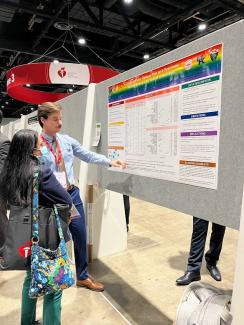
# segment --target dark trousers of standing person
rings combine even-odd
[[[72,239],[74,243],[74,250],[75,258],[76,272],[77,280],[84,280],[88,278],[88,273],[87,266],[88,268],[87,255],[87,240],[86,233],[85,216],[82,201],[80,197],[79,190],[75,185],[71,190],[68,191],[71,196],[73,202],[80,215],[78,218],[74,218],[71,222],[69,226],[70,231],[72,235]]]
[[[205,220],[195,217],[193,217],[193,230],[192,234],[190,251],[188,259],[187,271],[192,272],[200,272],[204,251],[207,235],[209,222]],[[206,263],[209,265],[216,266],[218,260],[221,252],[223,240],[225,232],[225,227],[214,223],[212,223],[212,231],[210,241],[209,250],[206,252],[205,257]]]
[[[126,221],[127,226],[129,225],[129,221],[130,209],[130,203],[129,196],[127,195],[123,195],[124,204],[124,208]]]

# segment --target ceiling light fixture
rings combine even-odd
[[[31,86],[28,82],[26,85],[26,87],[30,87]]]
[[[124,0],[125,5],[126,4],[130,4],[133,3],[133,0]]]
[[[68,31],[72,29],[74,27],[68,23],[64,22],[55,22],[54,25],[55,28],[63,31]]]
[[[143,58],[144,60],[148,60],[150,57],[151,56],[147,53],[145,54],[144,54]]]
[[[4,108],[6,106],[2,105],[1,108]]]
[[[73,92],[74,91],[71,87],[69,90],[69,92]]]
[[[82,37],[78,39],[78,43],[82,45],[86,44],[86,42],[85,38]]]
[[[58,64],[59,62],[59,60],[55,59],[54,58],[53,63]]]
[[[4,103],[8,105],[10,103],[7,101]]]
[[[198,30],[201,31],[205,30],[207,28],[207,24],[205,23],[200,23],[198,26]]]

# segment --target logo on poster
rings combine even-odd
[[[185,70],[190,70],[192,66],[192,60],[190,59],[186,61],[185,64]]]
[[[219,52],[220,51],[216,48],[217,49],[213,48],[215,49],[210,50],[210,57],[212,61],[215,61],[217,59]]]
[[[64,78],[65,77],[67,73],[65,67],[61,67],[58,71],[58,75],[62,78]]]
[[[205,60],[204,62],[205,58],[205,55],[200,55],[196,57],[198,58],[197,59],[198,65],[205,64]]]

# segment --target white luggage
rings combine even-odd
[[[232,318],[230,311],[230,306],[231,296],[223,292],[223,291],[208,284],[203,283],[199,282],[193,282],[188,286],[183,294],[181,301],[178,308],[177,313],[175,325],[230,325]]]

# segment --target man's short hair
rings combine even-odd
[[[37,117],[38,115],[38,121],[41,127],[43,127],[43,122],[42,124],[41,118],[47,119],[52,113],[60,112],[62,109],[61,105],[57,104],[58,103],[49,102],[45,102],[38,106],[38,112]]]

